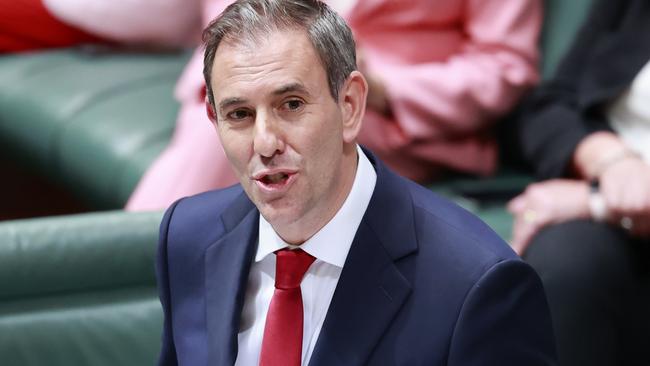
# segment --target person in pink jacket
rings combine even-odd
[[[488,176],[495,170],[497,158],[496,142],[490,134],[491,125],[514,105],[526,90],[537,82],[538,37],[541,26],[542,9],[540,0],[413,0],[405,1],[383,0],[340,0],[327,2],[346,19],[354,32],[359,54],[358,67],[369,80],[368,108],[359,141],[372,150],[398,173],[423,183],[434,179],[449,170]],[[176,130],[168,147],[147,171],[127,203],[127,210],[149,210],[162,209],[181,197],[236,183],[216,133],[205,112],[205,88],[202,72],[203,51],[198,48],[177,85],[176,96],[181,103]],[[203,22],[205,26],[232,1],[225,0],[204,0]]]

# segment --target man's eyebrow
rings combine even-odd
[[[275,95],[281,95],[286,93],[295,92],[301,93],[304,94],[309,94],[309,93],[303,84],[299,83],[292,83],[285,85],[277,89],[272,93]]]
[[[237,97],[230,97],[232,98],[227,98],[219,102],[219,110],[223,110],[233,105],[245,103],[245,99]]]
[[[275,95],[281,95],[287,93],[296,92],[309,95],[308,91],[304,85],[300,83],[291,83],[282,86],[272,92]],[[220,101],[218,106],[219,110],[223,110],[231,106],[245,103],[246,101],[245,99],[238,97],[231,97]]]

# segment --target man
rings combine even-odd
[[[180,200],[169,208],[162,222],[157,272],[165,319],[160,365],[478,365],[548,365],[554,363],[553,339],[546,301],[538,277],[489,228],[468,213],[419,186],[392,173],[368,151],[362,151],[355,143],[365,108],[368,87],[363,75],[356,70],[354,39],[344,21],[321,2],[314,0],[241,0],[230,6],[205,30],[205,72],[208,100],[207,107],[226,153],[242,184]]]

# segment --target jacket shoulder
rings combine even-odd
[[[179,199],[167,211],[161,225],[161,232],[165,229],[169,250],[176,248],[189,248],[206,247],[220,238],[225,233],[222,216],[229,212],[229,208],[239,200],[247,199],[240,185],[235,185],[224,189],[214,190]]]
[[[485,223],[479,218],[465,209],[425,188],[414,183],[409,183],[409,190],[413,199],[414,215],[416,222],[416,234],[421,251],[428,252],[429,248],[435,246],[437,252],[442,250],[457,261],[456,265],[462,264],[459,268],[465,268],[475,270],[481,267],[485,270],[497,263],[506,260],[520,260],[508,244]]]

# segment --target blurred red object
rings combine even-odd
[[[0,0],[0,48],[0,52],[22,52],[46,48],[67,47],[85,43],[104,43],[107,41],[66,24],[58,20],[50,14],[43,4],[42,0]]]

